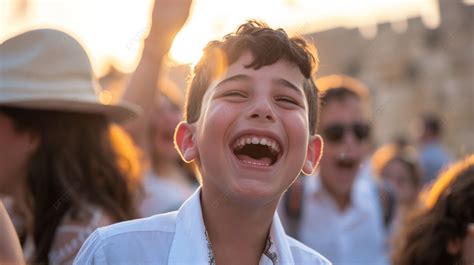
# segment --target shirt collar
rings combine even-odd
[[[202,188],[198,188],[194,193],[181,207],[178,212],[176,221],[175,234],[170,250],[169,259],[169,264],[212,264],[213,259],[211,246],[207,238],[207,233],[204,225],[201,208],[200,193]],[[294,263],[290,248],[287,240],[287,236],[283,228],[277,213],[275,213],[273,219],[272,224],[266,246],[261,258],[260,264],[292,264]]]
[[[188,200],[186,200],[180,208],[177,215],[174,239],[171,246],[168,260],[168,264],[208,264],[207,248],[205,230],[201,209],[200,196],[201,189],[199,187]]]
[[[277,213],[276,211],[273,218],[272,225],[270,230],[270,234],[272,241],[273,239],[275,253],[278,255],[278,264],[294,264],[292,253],[288,241],[288,237],[285,232]]]
[[[268,238],[267,237],[266,245],[260,259],[259,264],[262,265],[277,265],[279,264],[278,259],[278,255],[275,246],[273,242],[270,234]],[[207,242],[208,254],[208,261],[209,265],[216,265],[215,260],[212,249],[212,246],[210,242],[206,231],[205,233]]]

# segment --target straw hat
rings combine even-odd
[[[63,32],[51,29],[39,29],[26,32],[7,40],[0,45],[0,106],[6,106],[33,109],[66,111],[103,114],[113,121],[122,121],[137,116],[140,110],[138,106],[124,102],[117,104],[110,104],[100,100],[99,94],[101,89],[94,77],[92,68],[88,57],[84,49],[74,38]]]

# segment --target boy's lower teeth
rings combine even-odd
[[[271,165],[271,159],[267,157],[263,157],[259,159],[256,159],[246,155],[238,155],[237,157],[241,162],[253,165],[267,166]]]

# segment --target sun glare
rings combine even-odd
[[[249,19],[262,19],[274,27],[283,27],[293,34],[303,34],[338,27],[346,27],[359,28],[362,34],[372,38],[376,33],[375,23],[390,22],[398,33],[406,29],[406,18],[420,16],[428,27],[437,27],[439,20],[437,1],[433,0],[366,0],[363,5],[359,1],[345,0],[322,1],[306,0],[238,0],[229,1],[207,0],[195,0],[190,18],[175,40],[170,52],[171,59],[177,63],[196,63],[202,54],[202,50],[209,41],[220,38],[225,34],[233,31],[239,24]],[[67,31],[78,37],[87,49],[95,67],[96,72],[100,75],[111,62],[122,71],[132,71],[137,63],[143,40],[149,29],[149,15],[152,1],[76,0],[61,1],[55,0],[1,0],[0,35],[1,40],[13,33],[34,27],[56,27]],[[472,0],[465,0],[468,4]]]

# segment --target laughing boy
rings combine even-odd
[[[201,186],[191,198],[186,201],[179,211],[121,223],[98,229],[87,240],[75,261],[76,264],[292,264],[330,264],[326,259],[313,250],[286,235],[275,211],[281,196],[300,173],[312,174],[321,157],[322,143],[320,136],[315,133],[318,113],[318,92],[311,78],[317,67],[317,58],[313,50],[302,38],[291,38],[281,29],[275,30],[260,22],[250,21],[240,26],[235,33],[227,35],[220,41],[210,42],[196,67],[187,95],[185,120],[176,127],[175,144],[182,158],[187,162],[194,163],[200,175]]]

